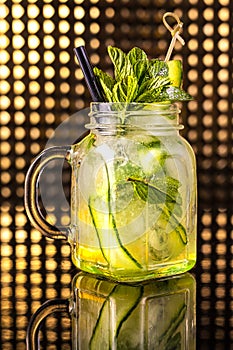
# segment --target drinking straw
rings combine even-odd
[[[88,57],[86,50],[84,46],[80,46],[76,48],[73,49],[78,60],[84,76],[88,89],[94,102],[104,102],[104,98],[100,88],[97,80],[93,71],[93,68]]]

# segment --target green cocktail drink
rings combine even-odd
[[[186,271],[195,264],[196,244],[195,238],[196,226],[195,216],[196,206],[196,191],[195,160],[192,149],[179,134],[178,111],[177,105],[163,104],[111,104],[93,103],[91,113],[91,134],[79,144],[74,146],[71,155],[71,163],[73,171],[71,212],[73,256],[74,263],[82,270],[104,275],[120,281],[133,281],[176,274]],[[85,154],[84,158],[80,161],[81,154]]]

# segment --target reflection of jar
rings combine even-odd
[[[66,236],[71,244],[73,263],[82,270],[109,277],[121,281],[138,281],[150,278],[172,275],[186,271],[194,266],[196,259],[196,180],[195,157],[189,144],[178,134],[182,126],[178,123],[179,108],[173,104],[141,104],[91,103],[90,124],[86,127],[92,130],[88,136],[68,150],[69,159],[72,169],[71,198],[71,225]],[[50,160],[60,156],[57,151],[55,157],[48,148],[43,155]],[[44,219],[38,224],[43,231],[48,231]],[[34,215],[32,210],[32,215],[37,223],[39,215]],[[53,234],[50,224],[50,236]]]
[[[187,350],[195,350],[195,280],[189,273],[178,276],[167,278],[151,282],[145,282],[138,284],[120,284],[101,279],[84,273],[79,273],[74,278],[72,291],[73,295],[71,299],[69,308],[72,320],[72,350],[114,350],[134,350],[138,349],[149,350],[157,349],[162,350],[174,349]],[[40,323],[50,312],[66,310],[68,303],[64,300],[51,300],[38,309],[30,323],[27,340],[29,345],[37,343],[35,336]]]

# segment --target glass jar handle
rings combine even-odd
[[[27,330],[26,340],[27,350],[38,350],[40,349],[39,338],[39,332],[41,324],[41,323],[46,317],[55,312],[64,312],[69,314],[70,308],[70,303],[68,299],[55,299],[53,300],[49,300],[42,304],[33,315],[29,323]]]
[[[42,172],[49,162],[56,159],[63,159],[67,160],[66,156],[67,156],[70,146],[56,146],[46,149],[37,156],[29,168],[26,176],[25,183],[25,206],[28,217],[33,225],[41,232],[46,236],[50,238],[61,239],[65,239],[67,240],[69,232],[69,227],[64,227],[60,230],[48,222],[42,213],[39,207],[38,195],[39,183],[39,179]]]

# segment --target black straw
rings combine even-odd
[[[74,51],[77,58],[79,62],[81,68],[88,88],[91,95],[93,101],[96,102],[104,102],[104,98],[94,73],[93,68],[88,57],[86,50],[84,46],[80,46],[76,48],[75,47]]]

